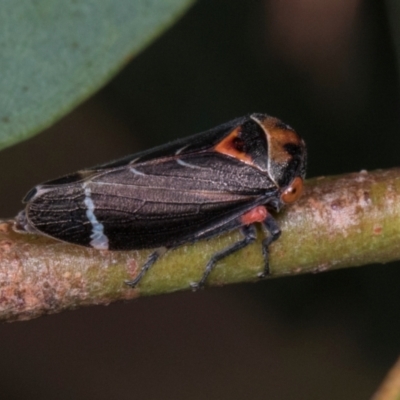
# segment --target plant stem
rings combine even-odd
[[[240,232],[231,232],[211,240],[183,246],[170,251],[155,264],[135,289],[128,288],[123,282],[136,276],[151,250],[120,252],[100,251],[63,243],[42,236],[13,232],[13,221],[2,221],[0,225],[0,320],[24,320],[85,305],[107,304],[113,301],[186,289],[190,289],[190,283],[199,280],[210,257],[219,250],[240,239]],[[278,215],[277,219],[282,231],[282,237],[270,246],[270,260],[271,278],[310,272],[318,272],[373,263],[384,263],[400,259],[400,168],[370,172],[361,172],[332,177],[318,178],[307,181],[305,192],[299,201]],[[256,275],[264,269],[261,248],[262,234],[260,229],[257,242],[221,261],[212,273],[208,283],[214,285],[257,280]]]

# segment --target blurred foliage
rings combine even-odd
[[[0,25],[1,38],[0,45],[0,149],[22,140],[37,133],[54,122],[101,87],[134,56],[177,19],[194,0],[116,0],[53,1],[44,0],[17,2],[11,0],[1,0]]]

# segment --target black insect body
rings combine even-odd
[[[225,232],[240,228],[243,235],[242,240],[215,254],[208,263],[201,279],[191,285],[194,289],[203,286],[217,261],[246,246],[256,239],[255,223],[261,223],[266,236],[263,242],[265,266],[262,276],[268,275],[268,245],[279,237],[280,230],[269,211],[277,212],[286,204],[294,202],[301,195],[306,164],[306,148],[303,141],[294,130],[277,119],[263,114],[253,114],[231,121],[208,131],[106,164],[77,172],[37,186],[30,191],[25,198],[26,208],[17,216],[17,228],[30,232],[39,233],[64,241],[101,250],[127,250],[149,248],[158,248],[148,259],[135,279],[126,283],[133,287],[137,285],[145,273],[165,251],[183,244],[213,237]]]

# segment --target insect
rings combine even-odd
[[[30,232],[42,234],[63,241],[100,250],[128,250],[148,248],[155,248],[135,278],[125,283],[134,288],[149,269],[166,250],[188,243],[211,238],[228,231],[239,229],[243,235],[242,239],[213,255],[209,261],[200,280],[190,284],[194,290],[203,286],[218,261],[252,243],[256,238],[255,223],[261,223],[265,237],[262,243],[264,259],[264,271],[258,275],[264,278],[269,272],[268,249],[270,244],[278,238],[281,232],[270,211],[279,212],[284,205],[295,202],[301,194],[306,165],[306,147],[304,142],[293,129],[279,120],[265,114],[255,113],[228,122],[213,129],[105,164],[76,172],[34,187],[24,198],[25,208],[17,217],[17,228]]]

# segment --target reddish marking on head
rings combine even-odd
[[[249,211],[241,216],[241,222],[245,225],[249,225],[256,222],[263,222],[266,218],[268,216],[268,212],[266,208],[263,206],[258,206],[253,209]]]
[[[303,179],[299,177],[296,177],[291,183],[283,192],[281,195],[281,199],[285,204],[289,204],[295,202],[299,198],[302,193],[303,189]]]
[[[249,154],[244,151],[244,144],[243,140],[239,136],[241,130],[241,126],[236,128],[227,136],[214,147],[214,151],[233,157],[248,164],[254,165],[254,163],[252,158]]]

